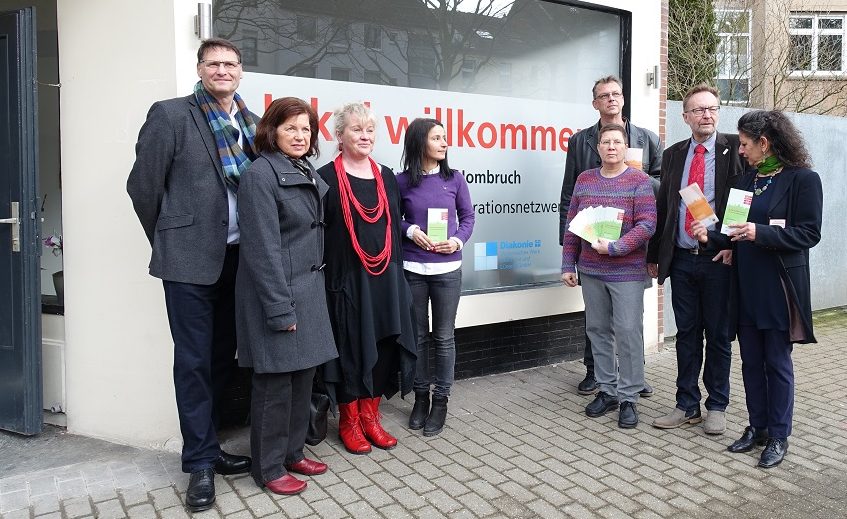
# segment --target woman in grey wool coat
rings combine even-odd
[[[290,474],[316,475],[327,471],[326,464],[306,458],[303,452],[310,412],[310,397],[315,367],[337,356],[326,303],[322,260],[324,239],[323,199],[328,187],[305,158],[317,154],[318,122],[314,110],[299,98],[285,97],[271,103],[258,125],[255,146],[260,155],[242,176],[238,192],[240,252],[236,286],[236,316],[239,365],[253,368],[251,412],[252,475],[257,484],[277,494],[296,494],[306,489],[306,482]]]

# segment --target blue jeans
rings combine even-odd
[[[677,329],[676,344],[678,372],[677,380],[676,407],[689,413],[698,410],[701,397],[698,378],[703,367],[703,383],[708,394],[705,404],[707,410],[725,411],[729,401],[729,380],[731,357],[731,343],[728,331],[728,307],[730,267],[718,262],[712,262],[712,257],[705,255],[694,255],[682,249],[676,249],[670,268],[670,275],[672,290],[672,303]],[[705,367],[703,340],[705,332]]]
[[[448,397],[453,382],[456,354],[454,335],[455,322],[461,289],[462,268],[447,273],[434,275],[422,275],[405,270],[405,274],[412,294],[416,323],[417,351],[416,372],[413,389],[418,392],[428,392],[433,384],[433,396]],[[429,332],[429,310],[430,302],[432,309],[432,333]],[[434,366],[430,366],[430,351],[433,351]]]

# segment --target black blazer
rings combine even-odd
[[[775,279],[770,282],[783,284],[789,306],[789,313],[791,341],[797,343],[809,343],[816,342],[813,332],[810,287],[809,250],[820,241],[821,234],[823,198],[821,180],[816,172],[804,168],[786,167],[780,174],[781,180],[774,185],[767,216],[769,220],[778,219],[785,220],[785,228],[774,225],[757,224],[754,245],[773,252],[773,261],[779,263],[780,279]],[[738,278],[737,266],[734,262],[729,305],[730,334],[735,337],[738,315],[738,290],[756,291],[756,287],[745,286]],[[735,246],[727,236],[719,234],[713,237],[710,232],[709,241],[722,249]],[[738,189],[753,191],[754,171],[743,176],[738,182]]]
[[[648,246],[647,263],[658,263],[659,269],[658,281],[661,285],[668,276],[676,242],[676,235],[678,228],[680,196],[679,191],[690,141],[690,138],[674,144],[666,149],[662,157],[661,182],[657,200],[657,228]],[[735,187],[736,180],[746,171],[745,162],[739,154],[739,140],[737,135],[717,133],[715,148],[715,212],[719,219],[723,217],[730,188]],[[709,244],[700,248],[706,249],[705,253],[716,253],[719,249],[710,240]],[[719,232],[710,230],[710,238]],[[719,231],[720,222],[714,226]]]

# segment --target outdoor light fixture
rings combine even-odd
[[[653,87],[654,89],[658,89],[660,86],[660,67],[656,64],[651,71],[647,72],[646,77],[646,84]]]
[[[213,34],[212,7],[211,3],[201,3],[197,3],[198,13],[194,18],[195,22],[195,33],[201,41],[211,38]]]

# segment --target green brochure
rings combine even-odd
[[[746,223],[753,197],[753,192],[731,188],[728,198],[720,233],[728,235],[731,229],[729,225],[733,224]]]
[[[447,227],[448,221],[448,209],[444,208],[428,208],[427,231],[426,233],[432,242],[442,242],[448,239],[448,231]]]

